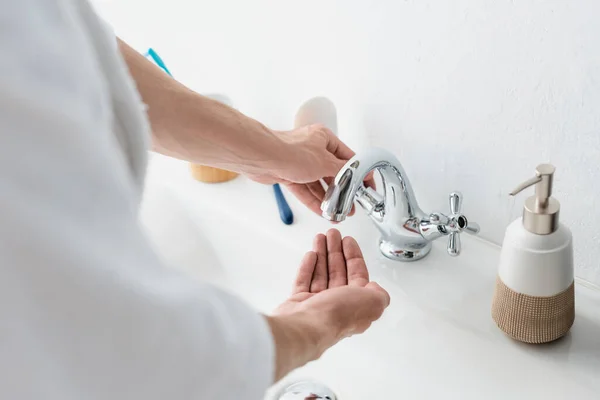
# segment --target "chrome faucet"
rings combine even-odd
[[[401,164],[394,155],[383,149],[372,148],[350,159],[337,175],[334,182],[328,189],[321,207],[323,216],[331,221],[343,221],[351,210],[354,199],[366,211],[382,234],[379,243],[381,252],[390,259],[404,261],[413,261],[425,257],[431,249],[431,242],[442,236],[449,236],[447,251],[452,256],[458,256],[461,250],[460,233],[464,231],[473,234],[479,233],[479,225],[470,221],[461,213],[462,195],[457,192],[450,193],[450,215],[437,212],[426,214],[420,209],[411,185]],[[364,186],[363,182],[367,175],[374,170],[380,172],[383,184],[382,195],[372,188]]]

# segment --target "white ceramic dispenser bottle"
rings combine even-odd
[[[492,307],[492,316],[498,327],[514,339],[528,343],[543,343],[555,340],[565,335],[573,324],[575,315],[573,253],[571,232],[567,227],[559,222],[560,203],[551,196],[555,167],[549,164],[541,164],[536,169],[536,176],[519,185],[510,195],[514,195],[535,184],[535,195],[526,199],[523,210],[523,216],[509,225],[506,231],[501,252],[499,269]]]

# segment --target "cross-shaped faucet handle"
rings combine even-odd
[[[461,248],[460,233],[464,231],[470,234],[476,234],[481,230],[477,223],[468,221],[468,219],[461,213],[462,203],[462,194],[459,192],[453,192],[449,195],[450,211],[449,217],[441,213],[432,213],[430,216],[430,222],[438,227],[441,232],[449,236],[447,250],[450,256],[456,256],[460,254]]]

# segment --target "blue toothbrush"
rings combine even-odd
[[[280,217],[283,223],[290,226],[293,222],[293,214],[289,205],[287,202],[279,184],[273,184],[273,188],[275,196],[279,210]]]
[[[172,75],[162,59],[154,49],[150,48],[149,48],[147,52],[146,51],[145,56],[149,57],[162,69],[170,76],[172,77]]]

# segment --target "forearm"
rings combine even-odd
[[[143,100],[148,107],[148,113],[152,129],[154,150],[163,154],[198,163],[251,174],[260,174],[269,163],[276,162],[275,158],[285,153],[286,144],[273,132],[257,121],[245,116],[232,108],[194,92],[170,77],[148,60],[125,43],[119,40],[119,48],[136,83]]]

